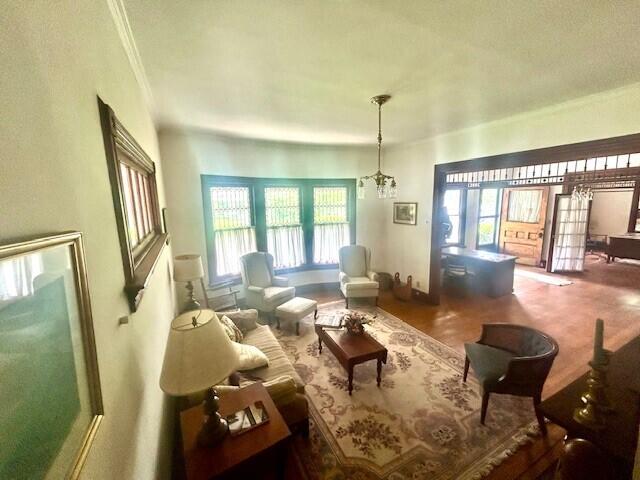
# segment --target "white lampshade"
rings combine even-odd
[[[173,320],[166,347],[160,382],[160,386],[164,392],[174,396],[184,396],[205,390],[224,380],[232,372],[237,368],[238,354],[231,341],[223,329],[215,313],[211,310],[194,310],[180,315]],[[197,326],[192,325],[195,317]]]
[[[180,282],[185,282],[199,279],[204,277],[204,273],[201,256],[196,254],[177,255],[174,259],[174,280]]]

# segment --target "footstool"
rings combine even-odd
[[[280,320],[286,320],[295,321],[296,329],[296,335],[299,335],[299,321],[314,311],[314,319],[317,319],[317,302],[313,300],[301,297],[294,297],[294,298],[277,307],[275,311],[275,315],[277,320],[277,328],[280,329]]]

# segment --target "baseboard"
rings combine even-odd
[[[296,295],[299,294],[303,294],[313,292],[334,292],[339,291],[339,282],[330,282],[326,283],[321,283],[300,285],[295,287],[296,291]]]

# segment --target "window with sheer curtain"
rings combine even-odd
[[[214,235],[216,276],[221,277],[232,275],[238,275],[240,271],[240,256],[257,250],[255,229],[252,222],[251,197],[250,188],[245,186],[220,186],[210,188],[210,196]]]
[[[325,179],[265,178],[201,175],[208,264],[208,276],[210,284],[214,286],[227,280],[238,281],[240,269],[239,257],[252,251],[270,252],[274,258],[274,269],[279,273],[317,269],[337,268],[339,247],[355,242],[355,219],[356,179]]]
[[[510,222],[535,223],[539,221],[542,196],[544,190],[514,190],[509,193],[509,198],[507,220]]]
[[[267,233],[267,250],[274,256],[274,268],[279,269],[297,267],[305,263],[304,240],[301,218],[300,189],[296,187],[266,187],[264,191],[265,201],[265,210]]]
[[[350,231],[348,219],[348,193],[345,187],[313,187],[313,218],[314,226],[313,249],[313,261],[317,264],[333,264],[338,263],[338,254],[340,247],[350,244]]]

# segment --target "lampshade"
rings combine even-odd
[[[201,310],[190,311],[180,315],[173,320],[166,348],[160,381],[160,386],[164,392],[174,396],[183,396],[202,391],[215,385],[225,379],[237,367],[238,357],[237,352],[213,311]]]
[[[204,273],[201,256],[196,254],[177,255],[174,259],[174,280],[180,282],[185,282],[195,280],[204,277]]]

